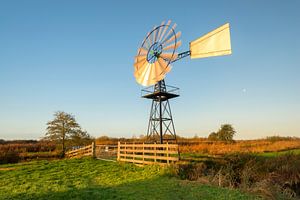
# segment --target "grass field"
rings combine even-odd
[[[181,159],[185,160],[200,161],[209,160],[213,158],[218,158],[223,156],[217,155],[212,155],[201,153],[181,153]],[[271,152],[253,153],[247,153],[250,154],[265,157],[276,157],[282,155],[291,154],[300,155],[300,149],[291,149],[293,150],[288,150],[276,152]]]
[[[181,144],[180,149],[181,153],[196,153],[214,155],[222,155],[236,153],[253,153],[276,152],[280,152],[289,150],[294,149],[300,149],[300,139],[273,140],[261,139],[263,140],[244,140],[236,141],[233,143],[224,142],[220,141],[209,141],[205,140],[196,142],[188,141]]]
[[[257,197],[235,190],[228,189],[205,185],[196,182],[184,181],[168,175],[167,170],[156,166],[139,167],[129,164],[119,164],[115,162],[110,162],[90,159],[90,157],[85,159],[60,160],[52,161],[36,161],[24,163],[0,165],[0,199],[98,199],[190,199],[258,199]]]
[[[290,154],[290,153],[298,155],[300,155],[300,149],[292,149],[294,150],[290,150],[275,152],[266,152],[258,154],[259,155],[261,155],[267,157],[274,157],[286,154]]]

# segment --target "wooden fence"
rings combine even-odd
[[[175,162],[179,160],[179,153],[178,144],[144,144],[146,143],[138,144],[128,144],[126,143],[122,144],[118,141],[118,150],[117,159],[118,161],[129,162],[137,164],[152,164],[156,163],[157,164],[167,164]]]
[[[95,155],[95,144],[94,142],[90,145],[88,145],[78,149],[73,150],[66,152],[66,157],[71,158],[78,158],[86,156],[90,156],[94,157]]]

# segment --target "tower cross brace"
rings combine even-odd
[[[169,99],[179,97],[179,88],[171,86],[167,86],[164,80],[161,80],[154,85],[154,88],[152,87],[141,90],[146,94],[142,95],[143,98],[152,99],[152,103],[149,120],[147,133],[147,137],[149,140],[153,140],[162,144],[166,141],[172,140],[176,142],[176,133],[170,106]]]

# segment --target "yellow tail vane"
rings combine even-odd
[[[204,58],[214,56],[218,56],[227,55],[231,54],[230,30],[230,28],[229,23],[227,23],[222,26],[216,29],[197,39],[191,42],[190,43],[190,55],[191,59],[198,58]]]

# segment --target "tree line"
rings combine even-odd
[[[72,147],[77,146],[83,146],[89,144],[95,139],[89,135],[87,131],[83,130],[76,120],[74,115],[62,111],[58,111],[54,113],[54,118],[47,122],[46,134],[42,141],[47,141],[54,142],[61,151],[61,158],[65,155],[66,150]],[[208,137],[209,140],[229,141],[233,141],[233,137],[236,133],[232,125],[228,124],[223,124],[219,131],[211,133]],[[105,140],[109,141],[113,139],[108,137],[106,138],[101,138],[100,136],[99,140]],[[143,141],[147,140],[146,136],[138,139]],[[119,141],[122,138],[118,138]]]

